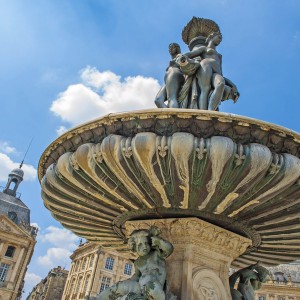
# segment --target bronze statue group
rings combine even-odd
[[[182,34],[183,41],[188,45],[190,51],[182,55],[180,47],[176,42],[169,45],[169,51],[171,59],[164,78],[165,84],[158,93],[155,99],[155,104],[160,108],[179,108],[209,110],[218,110],[221,101],[232,99],[235,103],[239,97],[239,93],[235,84],[227,78],[223,76],[222,69],[222,55],[217,52],[216,48],[220,43],[222,39],[222,35],[218,25],[214,21],[195,17],[184,28]]]

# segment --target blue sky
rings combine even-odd
[[[44,207],[40,194],[40,187],[35,175],[39,159],[44,149],[64,130],[89,119],[111,112],[155,107],[152,100],[163,81],[164,72],[169,62],[168,45],[172,42],[180,43],[183,52],[188,51],[181,39],[181,31],[188,21],[194,16],[214,19],[218,23],[223,34],[223,40],[217,50],[223,55],[223,74],[238,85],[241,96],[236,105],[229,101],[222,105],[220,110],[260,119],[284,126],[299,132],[300,52],[300,2],[296,0],[277,1],[271,0],[204,0],[176,1],[96,0],[8,1],[0,0],[0,86],[1,112],[0,125],[2,129],[0,137],[0,184],[4,186],[8,172],[22,157],[30,140],[34,139],[26,160],[25,170],[27,178],[20,187],[22,199],[31,209],[31,221],[38,224],[40,232],[36,249],[29,267],[24,300],[34,282],[45,276],[51,268],[60,264],[68,266],[68,256],[79,240],[61,227]]]

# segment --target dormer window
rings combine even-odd
[[[9,257],[12,258],[14,254],[16,248],[13,246],[8,246],[5,254],[5,257]]]
[[[14,212],[8,212],[8,216],[9,218],[10,219],[14,222],[18,221],[17,220],[17,214]]]

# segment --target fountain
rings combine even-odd
[[[183,30],[183,40],[188,44],[190,52],[182,54],[176,45],[170,46],[171,61],[166,76],[165,84],[157,95],[155,102],[159,108],[139,111],[110,114],[72,129],[61,136],[48,146],[40,159],[38,173],[42,188],[42,195],[45,205],[62,225],[87,240],[122,251],[133,251],[138,253],[136,269],[140,272],[126,287],[116,289],[106,298],[100,295],[100,299],[232,299],[253,299],[252,291],[257,286],[246,287],[252,292],[248,296],[234,286],[235,280],[242,277],[239,272],[229,284],[229,266],[256,275],[256,283],[263,283],[263,267],[256,264],[271,266],[293,261],[300,258],[299,240],[300,186],[300,135],[288,129],[258,120],[217,111],[221,101],[229,99],[237,100],[239,93],[236,86],[217,70],[218,55],[216,48],[222,36],[218,25],[213,21],[194,17]],[[153,273],[158,260],[148,262],[147,257],[152,255],[161,257],[160,264],[166,272],[165,280]],[[145,255],[137,250],[143,242]],[[131,282],[139,282],[139,287]]]

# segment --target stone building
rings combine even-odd
[[[293,263],[295,264],[282,265],[275,267],[268,268],[270,272],[270,275],[268,280],[261,289],[257,291],[256,296],[256,300],[300,300],[300,263]]]
[[[12,170],[8,177],[8,180],[6,185],[2,192],[0,192],[0,300],[11,300],[20,299],[23,287],[25,274],[33,252],[36,240],[37,229],[30,225],[30,210],[20,199],[20,195],[18,192],[18,188],[23,179],[24,173],[21,167],[13,170]]]
[[[29,295],[26,300],[61,300],[68,274],[68,271],[63,269],[59,266],[57,268],[53,268],[43,280],[34,287],[32,291]]]
[[[131,262],[126,254],[121,254],[115,251],[104,249],[100,246],[96,244],[87,242],[77,248],[71,256],[72,262],[66,284],[62,299],[63,300],[85,299],[86,296],[96,296],[98,293],[114,283],[118,281],[128,279],[133,274],[133,263]]]

